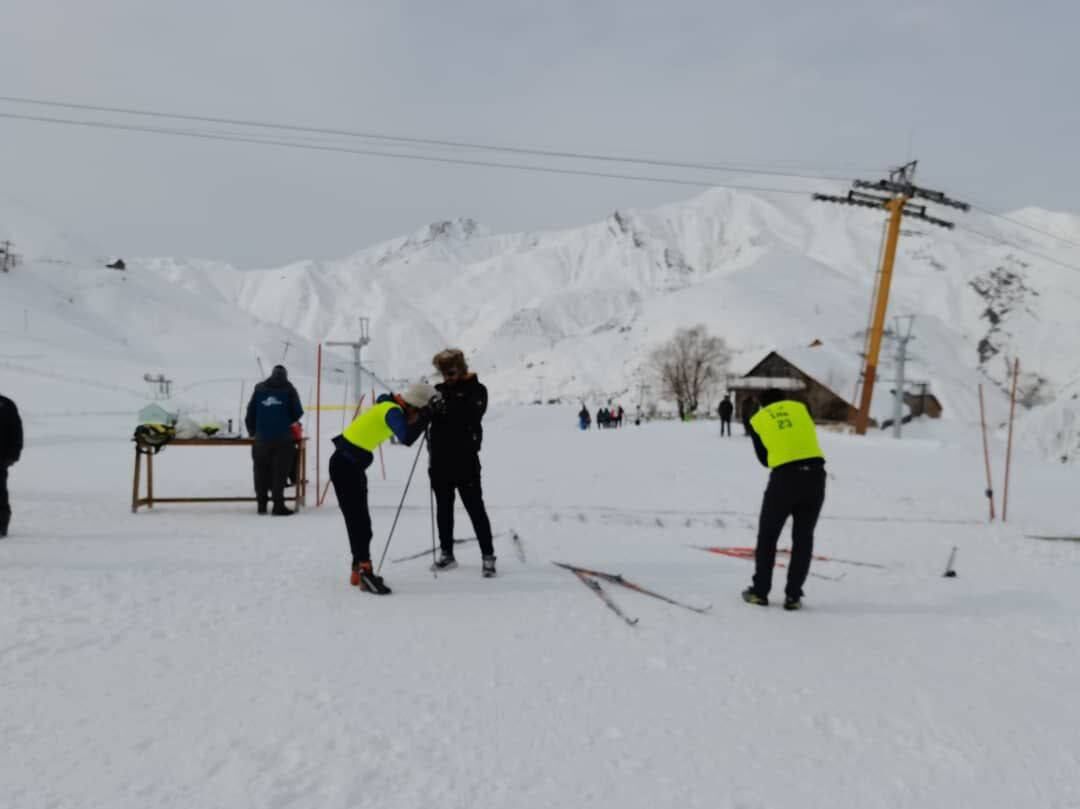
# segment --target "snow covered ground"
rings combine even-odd
[[[887,565],[885,570],[816,561],[803,613],[745,606],[737,596],[750,577],[750,562],[697,551],[695,545],[751,546],[765,475],[744,438],[719,439],[715,423],[653,423],[612,432],[575,431],[574,407],[503,407],[489,416],[483,456],[487,498],[496,531],[518,530],[527,556],[523,564],[504,535],[496,540],[501,576],[483,581],[475,544],[461,547],[462,568],[434,579],[422,559],[383,567],[395,595],[376,599],[347,586],[347,542],[335,502],[288,519],[258,517],[246,506],[163,506],[130,515],[131,416],[102,414],[76,421],[28,416],[28,451],[11,478],[15,512],[11,537],[0,543],[0,806],[24,809],[271,807],[515,807],[742,807],[1080,807],[1080,705],[1075,698],[1080,654],[1080,543],[1026,539],[1024,533],[1080,533],[1073,510],[1078,471],[1022,452],[1015,461],[1007,526],[986,524],[982,458],[976,435],[955,424],[914,425],[902,441],[823,434],[830,488],[816,548],[821,554]],[[159,456],[159,492],[248,492],[249,466],[244,450],[176,448]],[[677,598],[715,605],[700,616],[610,586],[608,591],[639,624],[628,628],[554,559],[617,572]],[[394,446],[386,451],[387,480],[371,480],[377,552],[381,551],[414,451]],[[425,549],[431,543],[427,488],[416,479],[388,557]],[[957,579],[941,577],[951,547],[958,546]],[[995,473],[1000,490],[1002,447],[995,445]],[[460,513],[458,537],[473,533]]]

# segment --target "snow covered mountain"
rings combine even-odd
[[[43,263],[51,246],[29,257],[24,306],[39,308],[51,283],[58,300],[73,289],[73,316],[61,315],[69,328],[92,316],[98,335],[161,366],[198,360],[253,375],[254,355],[278,358],[285,340],[296,346],[290,356],[310,372],[314,342],[355,337],[360,315],[371,319],[372,344],[365,350],[365,364],[384,380],[430,374],[429,357],[443,345],[460,345],[489,385],[494,400],[521,402],[558,397],[594,401],[618,396],[636,404],[648,379],[643,367],[648,353],[680,326],[703,322],[737,351],[731,372],[742,373],[769,350],[803,349],[815,340],[845,369],[858,364],[882,235],[882,213],[816,203],[806,196],[717,188],[685,202],[647,211],[619,210],[600,223],[563,231],[493,235],[469,218],[444,221],[337,261],[298,263],[274,269],[242,271],[220,262],[162,258],[129,261],[127,273]],[[1022,396],[1028,405],[1051,405],[1030,411],[1039,443],[1054,457],[1076,454],[1075,437],[1068,435],[1080,365],[1076,304],[1080,294],[1080,274],[1050,261],[1080,266],[1080,249],[1001,220],[973,212],[954,216],[962,229],[952,232],[913,222],[904,227],[889,314],[917,314],[909,378],[927,381],[944,406],[946,419],[977,420],[977,384],[988,380],[990,420],[998,425],[1008,411],[1004,393],[1012,358],[1022,359]],[[1028,225],[1080,243],[1080,216],[1026,208],[1012,216]],[[875,410],[885,405],[891,370],[891,347],[886,343]],[[1031,251],[1025,252],[986,237],[1000,238]]]
[[[442,222],[337,261],[301,263],[269,270],[241,272],[219,264],[157,259],[137,264],[197,294],[212,297],[316,341],[351,337],[359,316],[371,317],[373,340],[366,354],[375,372],[390,378],[428,373],[428,356],[447,343],[464,347],[498,399],[521,402],[557,397],[597,400],[620,395],[637,402],[647,353],[681,325],[704,322],[737,350],[732,372],[743,372],[769,349],[803,348],[816,339],[854,364],[862,347],[884,220],[878,212],[819,204],[806,196],[714,189],[692,200],[649,211],[617,211],[602,222],[566,231],[492,235],[468,218]],[[889,314],[917,314],[911,378],[928,380],[950,418],[977,418],[976,385],[988,379],[1003,392],[1012,358],[1022,358],[1022,393],[1027,404],[1051,403],[1080,376],[1080,334],[1074,313],[1080,293],[1080,273],[993,240],[1002,239],[1062,263],[1080,266],[1080,249],[996,218],[974,213],[956,215],[960,228],[952,233],[924,224],[907,224],[901,241]],[[1029,209],[1012,215],[1029,226],[1080,242],[1080,216]],[[886,344],[880,376],[891,376],[892,349]],[[992,395],[991,419],[1004,412],[1001,397]],[[877,408],[885,402],[887,380],[876,398]]]

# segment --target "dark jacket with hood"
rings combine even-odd
[[[23,432],[21,420],[17,409],[13,401],[0,395],[0,467],[10,466],[19,460],[23,446]]]
[[[286,370],[281,366],[275,366],[269,378],[257,384],[247,407],[245,423],[248,433],[260,441],[274,441],[289,437],[291,425],[301,419],[304,412],[296,389],[288,380]]]
[[[487,409],[488,399],[487,389],[474,374],[470,374],[454,384],[445,382],[435,385],[442,399],[433,404],[429,436],[430,465],[433,474],[457,477],[466,477],[480,474],[479,455],[483,438],[482,419]]]

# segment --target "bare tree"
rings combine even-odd
[[[662,394],[676,402],[680,419],[696,412],[705,395],[722,380],[731,356],[729,349],[722,338],[709,335],[703,323],[689,328],[679,329],[670,340],[657,348],[650,355],[649,366],[657,378]]]

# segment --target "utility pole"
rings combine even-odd
[[[171,385],[174,381],[166,378],[161,372],[155,376],[148,373],[144,375],[144,380],[151,385],[152,394],[155,399],[168,399],[171,394]]]
[[[10,240],[0,241],[0,271],[8,273],[18,265],[20,257],[13,251],[13,245]]]
[[[969,204],[949,198],[942,192],[916,186],[913,182],[917,161],[913,161],[890,172],[889,178],[875,181],[854,180],[854,189],[866,189],[891,195],[883,196],[852,189],[843,197],[825,194],[813,194],[813,200],[886,210],[890,213],[880,275],[875,288],[871,323],[863,373],[862,391],[855,426],[857,435],[864,435],[867,429],[882,340],[894,265],[902,220],[905,216],[949,229],[954,227],[954,223],[927,215],[927,206],[909,204],[912,199],[920,199],[964,211],[970,208]]]
[[[353,369],[353,403],[357,405],[360,401],[362,383],[361,376],[362,370],[361,359],[363,347],[370,343],[369,330],[369,317],[359,317],[360,333],[359,338],[354,341],[329,341],[324,345],[333,346],[348,347],[352,349],[354,358]]]
[[[893,430],[894,437],[898,439],[901,437],[901,431],[904,401],[905,381],[905,369],[907,357],[907,345],[913,338],[911,334],[915,315],[909,315],[905,317],[908,321],[906,333],[902,331],[901,322],[904,318],[900,317],[895,318],[897,347],[896,362],[897,367],[895,383],[896,385],[895,396]]]

